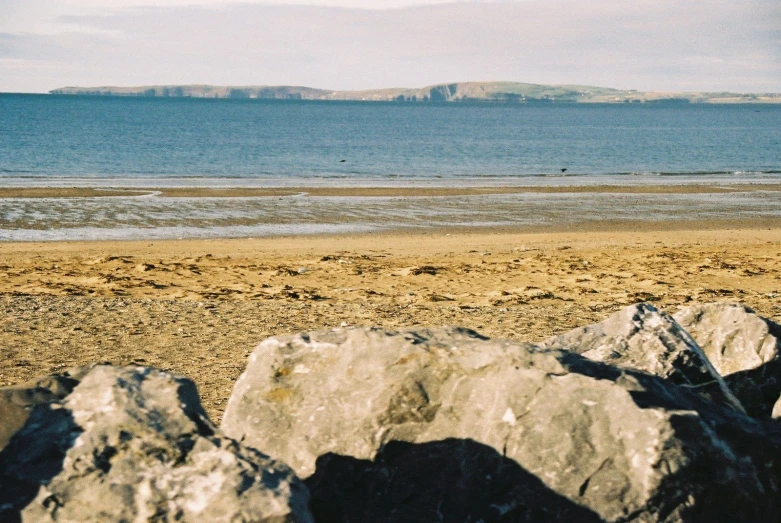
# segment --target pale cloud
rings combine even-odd
[[[465,2],[497,1],[495,0],[296,0],[292,1],[288,0],[0,0],[0,32],[48,34],[76,29],[84,31],[89,29],[61,23],[58,18],[71,15],[109,16],[133,10],[146,10],[173,7],[219,9],[236,5],[279,6],[284,5],[293,6],[297,5],[372,10],[394,9],[418,6]],[[502,0],[518,2],[527,0]]]
[[[233,4],[258,5],[303,5],[368,9],[383,9],[436,4],[453,3],[459,0],[301,0],[296,1],[284,0],[161,0],[155,1],[133,0],[60,0],[61,4],[70,6],[74,8],[100,8],[159,7],[195,6],[218,7]],[[460,0],[461,1],[476,1],[474,0]]]
[[[227,8],[235,5],[252,6],[300,6],[326,7],[371,10],[403,9],[408,7],[469,2],[520,2],[528,0],[297,0],[293,1],[287,0],[0,0],[0,32],[16,34],[54,34],[73,31],[85,33],[96,32],[91,27],[62,21],[69,16],[114,16],[133,11],[146,11],[169,8],[194,8],[216,10]]]
[[[24,21],[0,16],[0,91],[43,91],[66,85],[129,85],[183,83],[301,85],[337,89],[353,89],[395,86],[421,86],[441,82],[473,80],[503,80],[548,83],[576,83],[651,90],[781,91],[781,3],[762,0],[705,0],[693,3],[670,0],[607,1],[533,0],[503,2],[424,2],[408,0],[373,2],[311,0],[308,5],[292,5],[288,2],[239,3],[172,0],[141,8],[137,0],[100,1],[94,0],[25,0]],[[11,13],[20,0],[0,0],[0,13]]]

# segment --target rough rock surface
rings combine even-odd
[[[644,371],[668,380],[684,387],[688,387],[712,401],[745,412],[742,406],[696,342],[672,317],[648,304],[640,303],[621,310],[599,323],[578,328],[562,335],[553,337],[542,343],[540,347],[572,351],[591,360]]]
[[[756,314],[749,308],[735,303],[710,303],[683,308],[674,315],[675,320],[690,333],[700,346],[717,371],[723,376],[727,384],[752,416],[763,418],[773,416],[774,406],[781,393],[781,326]]]
[[[373,514],[376,521],[398,521],[440,512],[447,499],[469,498],[476,486],[490,494],[475,506],[448,514],[456,520],[476,521],[480,515],[491,514],[495,521],[523,520],[530,512],[513,513],[513,509],[532,506],[541,488],[549,499],[565,500],[554,506],[552,514],[565,514],[578,507],[607,521],[778,521],[781,514],[779,491],[779,429],[708,401],[684,387],[646,373],[595,362],[574,353],[484,338],[473,332],[455,328],[407,330],[396,332],[359,328],[302,334],[268,339],[257,347],[231,398],[221,427],[225,433],[289,463],[309,483],[315,514]],[[441,463],[435,455],[456,455],[454,462],[424,468],[427,473],[396,476],[398,470],[419,470],[404,461],[388,462],[395,441],[411,444],[402,450],[419,462]],[[488,446],[517,470],[512,474],[488,474],[481,480],[469,472],[481,466],[489,468],[497,456],[480,452]],[[352,506],[334,506],[333,493],[341,491]],[[432,443],[456,441],[451,453]],[[411,495],[427,489],[434,494],[424,499]],[[389,507],[385,499],[395,496],[399,502]],[[531,474],[543,484],[526,483]],[[669,375],[675,376],[676,368],[671,362]],[[439,477],[430,470],[443,470]]]
[[[71,393],[58,402],[42,403],[32,408],[28,419],[0,454],[0,520],[51,521],[310,521],[307,490],[287,467],[250,448],[217,434],[202,409],[192,381],[152,368],[96,366],[84,375]]]

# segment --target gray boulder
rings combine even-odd
[[[497,521],[777,521],[781,515],[779,464],[781,435],[778,429],[716,404],[671,381],[634,370],[601,364],[567,351],[541,349],[527,344],[489,340],[471,331],[454,328],[391,331],[357,328],[270,338],[256,348],[229,401],[222,425],[224,433],[285,460],[306,481],[312,493],[312,511],[318,520],[365,521],[403,521],[414,520]]]
[[[539,346],[546,348],[572,351],[589,359],[621,367],[641,370],[691,389],[710,400],[741,412],[745,410],[698,344],[672,317],[648,304],[640,303],[623,309],[599,323],[578,328],[562,335],[552,337]]]
[[[724,378],[730,388],[753,417],[767,418],[773,416],[774,406],[781,393],[781,325],[755,314],[753,310],[740,304],[726,303],[712,303],[683,308],[674,315],[675,320],[692,335],[715,368]]]
[[[194,384],[189,380],[152,368],[97,366],[87,372],[76,386],[60,401],[42,402],[31,409],[28,418],[0,454],[0,520],[43,521],[151,521],[309,522],[308,493],[305,487],[285,465],[217,433],[201,407]]]

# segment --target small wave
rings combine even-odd
[[[659,176],[667,177],[690,176],[729,176],[737,173],[733,171],[693,171],[691,172],[663,172],[659,173]]]
[[[53,176],[46,174],[35,174],[35,171],[25,170],[0,169],[0,176],[3,174],[20,174],[23,176],[13,176],[14,179],[24,179],[28,178],[31,179],[46,178],[50,178]]]
[[[526,175],[522,175],[518,177],[539,178],[568,178],[575,177],[596,176],[592,174],[565,173],[540,173],[538,174]],[[600,176],[603,174],[599,174]]]
[[[4,168],[0,168],[0,173],[17,174],[29,174],[37,172],[32,170],[10,169]]]

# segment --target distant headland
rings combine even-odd
[[[165,85],[126,87],[109,86],[93,87],[65,87],[52,90],[50,94],[73,95],[197,98],[300,100],[339,101],[426,102],[433,103],[454,102],[537,103],[781,103],[781,93],[677,92],[648,92],[576,85],[546,85],[512,82],[462,82],[434,85],[421,88],[393,88],[357,91],[337,91],[295,86],[222,86],[200,85]]]

